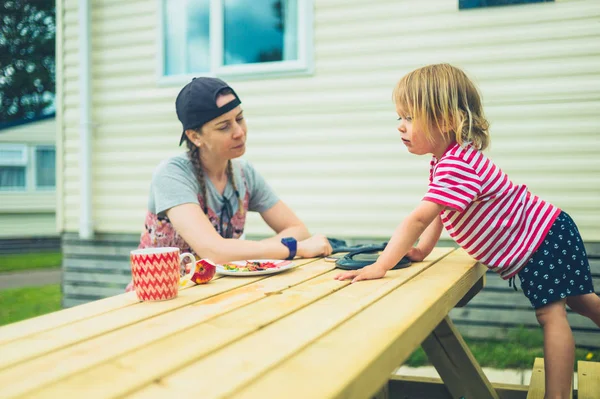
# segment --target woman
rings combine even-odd
[[[188,152],[162,162],[153,175],[147,214],[139,248],[172,246],[179,247],[182,252],[192,252],[200,258],[206,258],[218,263],[247,259],[290,259],[297,255],[301,257],[312,257],[331,254],[332,249],[326,237],[322,235],[311,236],[306,227],[286,204],[280,200],[250,163],[237,159],[245,153],[247,128],[238,96],[225,82],[216,78],[201,77],[194,79],[183,88],[176,99],[176,112],[184,128],[180,143],[186,142]],[[257,211],[276,234],[272,237],[261,241],[238,240],[244,231],[247,211]]]

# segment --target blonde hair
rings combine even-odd
[[[397,84],[393,92],[393,100],[399,108],[410,115],[413,119],[425,132],[428,139],[433,140],[430,130],[432,126],[436,128],[444,134],[455,139],[459,145],[468,142],[479,150],[484,150],[489,144],[490,140],[489,131],[489,123],[484,115],[481,97],[475,85],[462,70],[448,64],[437,64],[426,66],[415,70],[405,75]]]

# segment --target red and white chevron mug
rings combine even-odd
[[[186,253],[180,254],[179,248],[175,247],[160,247],[158,248],[149,248],[134,250],[130,252],[130,256],[133,284],[138,298],[142,301],[156,301],[172,299],[177,296],[180,283],[180,264],[186,257],[193,265],[197,259],[190,253]],[[184,278],[188,278],[187,274]]]

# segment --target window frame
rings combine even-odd
[[[21,151],[22,155],[21,159],[17,161],[5,161],[0,159],[0,166],[17,166],[25,168],[25,187],[0,187],[0,193],[15,193],[56,192],[56,186],[38,186],[36,173],[37,171],[37,162],[36,153],[38,149],[51,149],[55,151],[55,157],[56,155],[56,146],[53,144],[36,144],[32,145],[8,143],[0,143],[0,150],[12,150],[17,149]],[[55,174],[56,172],[56,163],[55,165]]]
[[[181,85],[189,82],[192,78],[201,76],[218,77],[231,81],[238,80],[259,79],[279,77],[311,75],[314,71],[313,16],[314,0],[297,0],[298,54],[298,60],[232,65],[223,65],[224,40],[223,29],[224,24],[223,15],[223,8],[224,0],[210,0],[209,32],[211,72],[194,72],[175,75],[165,75],[165,65],[166,57],[164,33],[165,29],[165,2],[170,0],[157,0],[158,12],[157,65],[157,80],[159,86],[166,86]]]
[[[461,0],[457,0],[458,6],[459,11],[466,10],[472,10],[492,8],[499,8],[504,7],[519,6],[531,4],[548,3],[553,3],[557,0],[539,0],[533,1],[525,0],[521,0],[516,3],[508,4],[502,4],[484,5],[469,7],[461,7]]]
[[[10,151],[19,150],[21,153],[21,159],[13,161],[8,161],[0,159],[0,166],[8,166],[25,167],[25,184],[23,187],[19,186],[9,187],[0,186],[0,192],[22,192],[29,191],[30,188],[29,183],[29,166],[30,156],[28,147],[24,144],[20,144],[0,143],[0,150],[5,150]]]
[[[55,186],[39,186],[37,179],[37,152],[39,149],[46,150],[54,150],[56,160],[56,146],[52,145],[44,144],[42,145],[35,145],[31,147],[31,163],[30,161],[31,169],[32,188],[34,191],[47,192],[52,192],[56,190],[56,178],[55,181]],[[55,169],[54,173],[56,174],[56,161],[55,162]]]

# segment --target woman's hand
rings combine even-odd
[[[357,270],[341,273],[333,278],[340,281],[352,278],[352,283],[363,280],[376,279],[382,278],[387,273],[387,269],[375,263]]]
[[[328,240],[323,234],[318,234],[304,240],[298,242],[297,253],[300,256],[304,258],[310,258],[320,256],[329,256],[332,252],[332,248]]]

